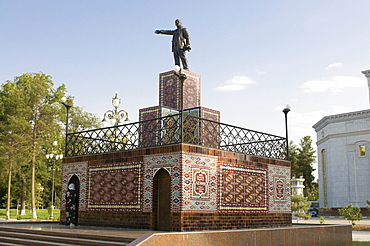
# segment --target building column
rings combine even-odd
[[[368,81],[369,95],[369,106],[370,104],[370,70],[364,70],[366,71],[362,71],[362,72],[366,77]]]

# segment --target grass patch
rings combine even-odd
[[[354,241],[353,243],[352,241],[352,246],[369,246],[370,244],[370,242],[366,241]]]
[[[32,217],[32,215],[31,210],[26,209],[26,215],[21,215],[23,216],[17,215],[16,209],[10,209],[10,218],[13,219],[25,220],[33,218]],[[50,215],[50,212],[46,209],[41,209],[37,210],[37,220],[51,220],[49,219]],[[6,209],[0,209],[0,219],[5,219],[6,217]],[[59,220],[60,216],[60,210],[54,210],[54,220]]]

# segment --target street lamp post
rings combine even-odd
[[[62,97],[62,103],[66,108],[66,135],[68,134],[68,130],[69,116],[69,110],[72,106],[71,104],[67,103],[67,101],[66,97]]]
[[[290,107],[291,108],[289,104],[287,104],[285,108],[284,108],[282,112],[284,113],[285,117],[285,122],[286,138],[286,154],[288,160],[289,158],[289,149],[288,132],[288,118],[287,116],[290,111]]]
[[[66,128],[65,145],[65,157],[67,154],[67,137],[68,133],[69,119],[69,110],[72,106],[73,102],[72,100],[72,104],[67,103],[67,101],[66,97],[62,97],[62,99],[61,100],[63,105],[65,106],[66,110]]]
[[[129,113],[125,110],[118,110],[121,104],[121,100],[122,99],[118,98],[118,92],[116,92],[114,98],[112,98],[112,105],[114,108],[114,110],[107,110],[104,114],[104,116],[102,122],[107,122],[107,119],[112,120],[110,119],[115,119],[115,123],[114,126],[117,126],[120,122],[121,124],[121,120],[128,121],[129,121],[128,114]]]
[[[42,191],[43,193],[44,187],[40,184],[42,183],[38,183],[38,188],[37,186],[39,197],[41,197]],[[38,208],[42,207],[42,205],[41,207],[39,202],[38,204]]]
[[[53,219],[54,218],[53,214],[54,210],[54,191],[55,173],[55,169],[56,171],[55,164],[56,160],[62,159],[63,157],[63,155],[61,154],[57,154],[57,152],[55,149],[53,151],[52,149],[51,153],[46,155],[47,160],[52,160],[52,168],[49,167],[49,171],[53,172],[52,173],[52,187],[51,200],[50,215],[49,219]],[[56,142],[55,140],[53,143],[53,148],[56,148],[56,147],[58,144],[57,140]]]
[[[181,116],[181,143],[185,142],[184,141],[184,83],[187,78],[186,74],[183,74],[180,67],[181,66],[175,65],[174,70],[175,75],[180,79],[181,85],[181,100],[180,104]]]

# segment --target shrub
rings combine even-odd
[[[353,206],[351,203],[348,207],[344,207],[338,210],[339,214],[343,216],[344,218],[345,219],[351,221],[353,227],[355,225],[355,221],[359,221],[362,219],[362,215],[360,212],[360,208],[358,207],[353,207]]]
[[[323,224],[324,222],[324,217],[322,215],[319,219],[320,224]]]
[[[300,195],[295,195],[291,197],[292,205],[292,211],[294,216],[305,219],[310,219],[312,215],[308,213],[307,212],[311,205],[311,203],[307,203],[307,198],[304,197]]]

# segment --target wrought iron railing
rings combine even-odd
[[[282,137],[246,129],[189,115],[184,113],[182,121],[181,114],[178,114],[134,123],[67,134],[66,141],[66,157],[116,152],[143,148],[175,144],[184,143],[208,147],[235,152],[264,157],[279,159],[286,159],[286,139]]]

